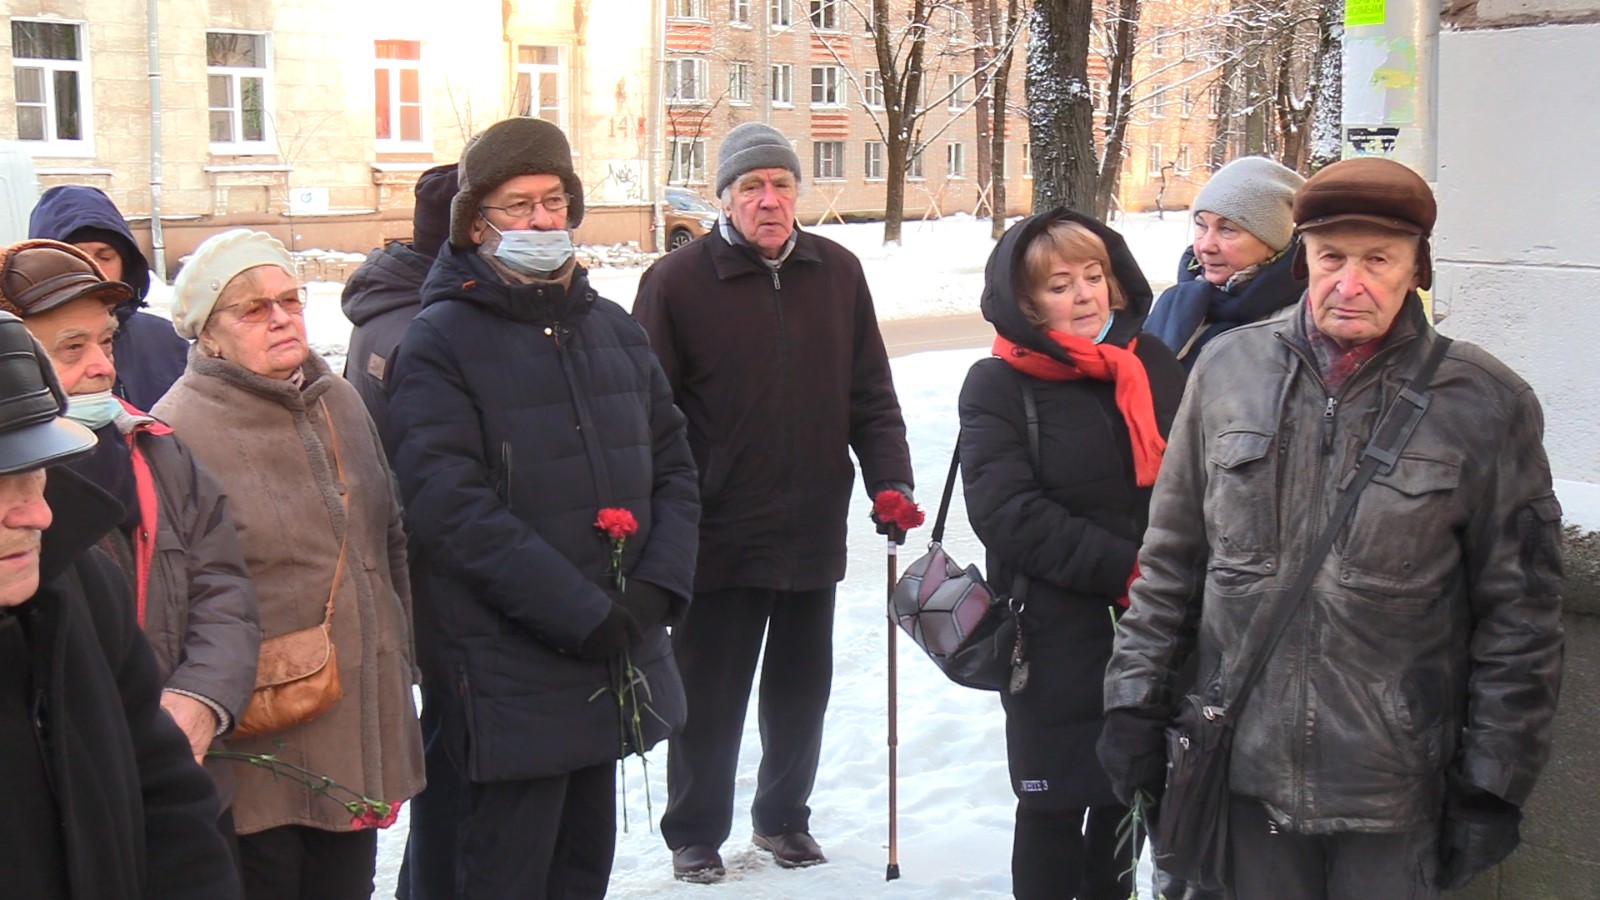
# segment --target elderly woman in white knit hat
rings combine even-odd
[[[1180,260],[1178,283],[1160,295],[1145,323],[1145,331],[1163,341],[1189,370],[1207,342],[1226,330],[1276,315],[1295,304],[1306,287],[1304,279],[1296,279],[1291,271],[1295,238],[1291,206],[1293,197],[1304,178],[1287,168],[1265,157],[1243,157],[1219,169],[1204,186],[1192,204],[1195,238]]]
[[[172,314],[177,333],[195,341],[185,373],[152,411],[173,428],[226,490],[248,567],[256,584],[264,644],[256,700],[241,719],[230,750],[265,755],[330,778],[360,797],[379,802],[376,816],[354,816],[341,802],[263,768],[241,765],[234,810],[248,900],[347,900],[372,896],[377,824],[423,786],[422,751],[411,691],[414,674],[405,536],[390,474],[376,431],[357,392],[308,349],[304,318],[306,296],[284,245],[264,233],[235,229],[213,236],[199,246],[175,282]],[[273,638],[298,633],[330,639],[334,654],[318,653],[325,666],[308,674],[301,665],[286,674],[320,679],[314,701],[276,717],[263,716],[263,676],[272,672]]]

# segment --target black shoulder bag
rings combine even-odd
[[[1306,594],[1364,486],[1380,471],[1387,473],[1394,465],[1432,401],[1428,388],[1451,340],[1437,335],[1430,353],[1380,419],[1350,484],[1344,489],[1328,523],[1308,553],[1292,586],[1275,607],[1255,613],[1270,615],[1262,647],[1240,668],[1241,656],[1234,668],[1244,673],[1234,681],[1232,697],[1223,707],[1208,705],[1199,693],[1185,696],[1166,735],[1168,767],[1165,790],[1151,835],[1155,866],[1170,875],[1213,890],[1223,888],[1227,871],[1227,846],[1231,742],[1235,725],[1252,689]]]
[[[997,596],[976,565],[961,566],[947,555],[941,543],[960,462],[958,442],[952,458],[927,552],[906,568],[889,601],[889,614],[950,680],[960,685],[981,690],[1021,692],[1027,680],[1025,645],[1019,619],[1028,582],[1026,576],[1016,575],[1010,598]],[[1025,376],[1021,376],[1031,466],[1038,471],[1039,437],[1037,409],[1032,387]]]

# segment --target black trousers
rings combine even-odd
[[[1031,809],[1019,804],[1015,821],[1012,861],[1013,896],[1019,900],[1124,900],[1133,894],[1133,842],[1118,852],[1117,830],[1128,808],[1119,806],[1064,810]]]
[[[1395,833],[1344,832],[1322,835],[1306,835],[1275,829],[1262,802],[1236,795],[1231,798],[1229,832],[1231,880],[1229,897],[1238,900],[1436,900],[1441,895],[1436,885],[1438,864],[1437,828]]]
[[[668,804],[660,823],[664,839],[671,848],[700,844],[719,846],[730,836],[739,748],[753,678],[765,638],[758,709],[762,754],[751,812],[754,831],[766,835],[809,831],[809,799],[819,763],[824,716],[831,688],[835,587],[805,592],[741,589],[696,594],[684,621],[673,629],[673,647],[687,696],[687,720],[681,732],[668,745]]]
[[[605,897],[615,849],[615,763],[609,762],[555,777],[520,781],[471,783],[468,788],[470,813],[462,828],[457,879],[460,900],[585,900]]]
[[[468,799],[466,783],[445,749],[442,727],[444,705],[450,702],[448,681],[429,679],[424,683],[420,721],[424,744],[426,787],[410,803],[407,843],[396,889],[397,900],[453,900],[456,893],[457,850],[461,822],[466,818]]]
[[[244,900],[368,900],[373,894],[377,839],[376,830],[336,832],[291,824],[238,837],[244,880]]]

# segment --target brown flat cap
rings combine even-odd
[[[1360,222],[1419,237],[1417,249],[1417,275],[1420,289],[1431,288],[1432,271],[1429,238],[1437,218],[1437,204],[1432,191],[1421,177],[1403,164],[1380,157],[1358,157],[1331,164],[1313,175],[1296,192],[1292,203],[1296,234],[1339,223]],[[1297,247],[1291,266],[1291,274],[1302,281],[1309,276],[1304,242]]]
[[[24,318],[43,313],[79,298],[94,297],[111,306],[133,300],[133,289],[121,282],[107,281],[99,268],[85,252],[72,245],[50,240],[35,239],[20,242],[0,251],[0,308]]]
[[[1437,205],[1432,192],[1420,176],[1402,164],[1379,157],[1359,157],[1330,164],[1308,179],[1294,194],[1293,217],[1299,232],[1346,221],[1363,221],[1396,231],[1429,236],[1437,219]]]

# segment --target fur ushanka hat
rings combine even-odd
[[[571,199],[567,214],[567,228],[576,228],[584,216],[583,186],[573,167],[569,143],[560,129],[548,121],[530,117],[516,117],[493,124],[468,145],[458,166],[458,190],[451,204],[450,244],[462,249],[472,246],[471,227],[485,198],[504,182],[521,175],[554,174],[561,179]]]

